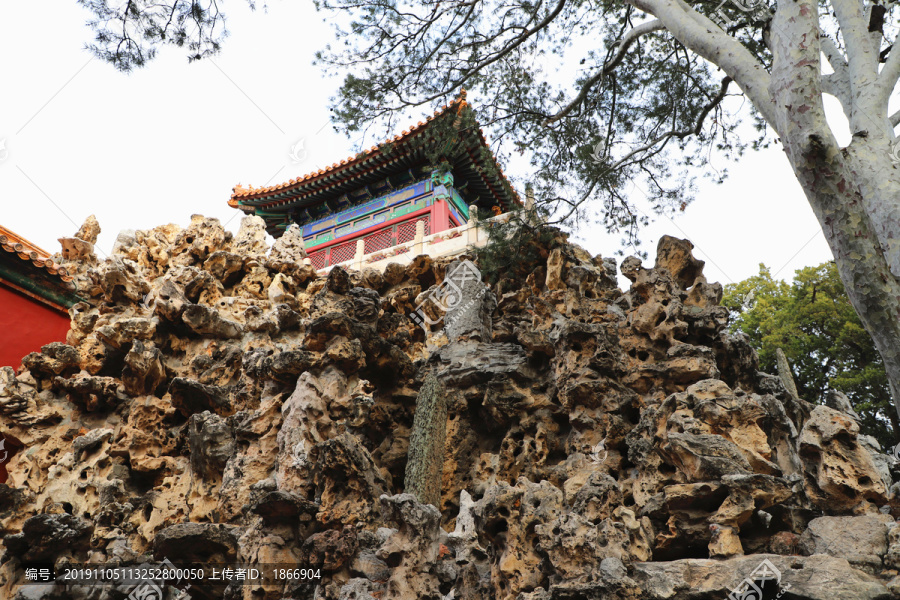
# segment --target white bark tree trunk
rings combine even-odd
[[[823,230],[850,301],[873,340],[883,359],[896,409],[900,416],[900,284],[892,272],[892,263],[899,239],[895,239],[900,187],[898,173],[889,159],[892,134],[884,112],[879,124],[874,98],[877,87],[869,70],[875,64],[866,53],[848,52],[849,80],[857,90],[848,95],[856,100],[847,110],[854,133],[853,142],[845,150],[839,147],[825,118],[823,102],[817,5],[811,0],[780,6],[773,22],[772,48],[774,56],[771,85],[772,97],[777,108],[775,123],[789,161]],[[856,35],[859,43],[868,42],[867,31],[864,36]]]
[[[864,208],[877,203],[895,210],[898,197],[864,197],[860,189],[878,189],[876,176],[884,172],[871,173],[872,169],[860,165],[854,147],[831,157],[815,138],[795,139],[785,141],[785,147],[795,173],[806,194],[835,258],[838,270],[851,303],[874,342],[883,360],[897,411],[900,416],[900,299],[900,285],[890,270],[885,254],[871,226],[871,219]]]
[[[880,73],[878,58],[881,33],[869,32],[867,10],[859,0],[831,0],[846,49],[846,58],[819,30],[818,2],[811,0],[780,2],[770,28],[770,42],[774,60],[769,73],[738,42],[682,0],[629,0],[636,7],[657,18],[672,35],[691,50],[722,68],[739,86],[779,136],[790,163],[823,230],[851,302],[883,359],[897,412],[900,416],[900,209],[900,168],[889,159],[895,139],[887,102],[900,74],[900,45],[896,44]],[[823,93],[829,93],[840,100],[854,136],[851,145],[841,150],[824,115]],[[826,54],[835,74],[822,75],[821,53]]]

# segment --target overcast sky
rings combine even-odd
[[[327,104],[340,82],[311,65],[314,52],[332,40],[332,30],[307,2],[270,1],[269,13],[251,12],[244,1],[227,3],[230,33],[220,57],[189,64],[180,50],[165,48],[149,66],[126,76],[82,49],[93,36],[85,24],[89,14],[72,0],[0,3],[0,139],[6,143],[0,154],[0,223],[49,251],[59,251],[58,237],[72,235],[88,215],[95,213],[103,230],[97,246],[108,254],[120,229],[145,229],[171,222],[184,226],[197,213],[218,218],[235,232],[241,215],[226,205],[234,184],[273,185],[354,155],[353,142],[331,130]],[[706,266],[709,281],[735,282],[757,273],[761,261],[788,279],[795,269],[832,259],[816,221],[779,145],[746,155],[735,165],[713,158],[732,175],[723,186],[700,180],[699,199],[673,221],[663,217],[643,233],[644,249],[652,250],[661,234],[690,238]],[[592,252],[610,256],[617,250],[620,236],[598,231],[578,231],[578,240]],[[304,146],[298,163],[291,156],[291,150],[301,138]],[[520,166],[507,165],[507,173],[524,176]],[[849,135],[843,130],[838,141],[848,143]],[[468,99],[477,108],[476,94]]]

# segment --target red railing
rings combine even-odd
[[[364,237],[364,254],[370,254],[388,248],[394,245],[393,240],[394,234],[393,227],[389,227],[368,236]]]
[[[364,254],[370,254],[414,240],[416,231],[416,224],[419,220],[424,222],[425,235],[430,235],[430,215],[426,214],[418,218],[387,227],[361,238],[357,238],[310,253],[308,257],[313,267],[318,270],[337,264],[351,260],[356,257],[357,239],[363,239],[364,245]]]
[[[325,250],[318,251],[308,255],[308,259],[309,258],[313,267],[318,270],[325,268],[328,264],[327,249]]]
[[[347,242],[333,247],[332,246],[330,254],[330,264],[336,264],[351,260],[353,259],[356,253],[356,240],[351,240]]]
[[[398,244],[400,244],[414,240],[416,232],[416,223],[420,221],[424,221],[424,235],[430,235],[430,215],[425,215],[425,216],[399,224],[397,230],[397,238]]]

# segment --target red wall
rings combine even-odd
[[[0,366],[11,366],[18,369],[24,356],[31,352],[39,351],[42,345],[56,341],[64,342],[70,325],[69,316],[31,298],[0,285]]]

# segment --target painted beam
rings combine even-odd
[[[61,306],[67,309],[83,299],[74,294],[65,294],[52,290],[27,276],[5,265],[0,264],[0,278],[4,279],[22,288],[29,293],[35,294],[48,301]]]

